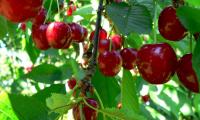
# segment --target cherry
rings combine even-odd
[[[178,41],[182,39],[187,35],[187,31],[181,23],[178,18],[176,14],[176,9],[174,7],[170,6],[168,7],[166,7],[160,14],[158,22],[158,26],[160,33],[165,39],[173,41]]]
[[[113,49],[117,50],[120,49],[121,49],[123,42],[123,40],[121,36],[119,35],[114,35],[113,37],[112,35],[111,41],[112,39]]]
[[[159,44],[147,44],[141,47],[142,48],[138,51],[137,58],[137,66],[139,70],[139,72],[144,79],[145,80],[150,83],[153,84],[162,84],[168,82],[171,76],[174,75],[177,65],[177,58],[175,53],[173,49],[169,44],[165,43],[161,43]]]
[[[33,41],[38,49],[42,50],[46,50],[50,48],[49,44],[46,37],[46,33],[48,25],[49,24],[44,24],[40,25],[33,25],[32,28],[32,37]]]
[[[105,29],[100,29],[99,34],[99,40],[106,39],[107,37],[107,33]],[[93,32],[91,32],[89,39],[91,41],[93,41],[95,32],[94,30]]]
[[[68,85],[70,89],[73,89],[76,85],[76,80],[73,76],[72,78],[68,80]]]
[[[26,22],[25,24],[24,22],[20,24],[20,27],[22,31],[25,31],[26,29]]]
[[[13,22],[18,22],[16,23],[23,22],[24,22],[33,18],[36,16],[42,5],[43,1],[44,0],[0,0],[1,10],[2,14],[9,20]]]
[[[46,16],[47,12],[45,8],[41,8],[36,17],[34,18],[33,23],[35,25],[39,25],[43,24],[46,18]]]
[[[67,10],[67,16],[72,16],[73,12],[76,11],[76,6],[72,4],[71,4]]]
[[[79,42],[77,43],[83,42],[86,38],[88,34],[87,29],[83,27],[76,23],[70,23],[69,25],[71,29],[72,33],[72,38],[73,42]]]
[[[106,51],[109,51],[110,45],[110,40],[106,39],[102,39],[104,40],[100,40],[98,46],[99,53],[102,53]]]
[[[99,68],[103,75],[108,76],[113,76],[117,75],[121,68],[122,64],[122,59],[120,55],[117,51],[106,51],[104,52],[99,54],[98,59],[98,64]]]
[[[130,48],[124,48],[120,53],[122,58],[123,64],[122,65],[125,69],[129,70],[133,69],[136,65],[137,51],[136,49]]]
[[[145,95],[141,97],[143,102],[146,103],[150,100],[150,96],[149,95]]]
[[[47,39],[51,47],[52,46],[54,48],[59,49],[64,47],[67,42],[67,45],[71,44],[70,43],[69,41],[71,41],[71,30],[69,26],[70,25],[68,25],[63,22],[53,22],[51,23],[50,23],[47,29],[46,34]]]
[[[82,112],[84,117],[85,117],[85,120],[97,120],[98,113],[96,113],[98,112],[94,110],[85,104],[83,104]],[[73,115],[75,120],[81,120],[81,114],[80,116],[81,113],[79,107],[80,106],[75,106],[73,109]],[[99,105],[98,105],[97,101],[91,98],[87,98],[86,100],[88,104],[94,107],[94,108],[98,108]]]
[[[199,88],[198,79],[194,70],[192,66],[192,54],[188,54],[184,55],[179,61],[179,64],[176,72],[177,72],[178,77],[181,83],[188,89],[193,92],[199,93],[197,92],[199,92]]]

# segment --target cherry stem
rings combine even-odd
[[[154,7],[155,11],[154,12],[154,16],[153,29],[154,38],[153,38],[155,43],[157,43],[157,28],[156,30],[157,26],[156,27],[157,19],[157,2],[159,1],[155,0],[154,3]]]
[[[59,1],[57,0],[57,6],[58,12],[60,15],[60,12]]]
[[[192,53],[193,49],[193,45],[192,34],[190,34],[190,53]]]
[[[52,7],[53,0],[51,0],[50,3],[48,10],[47,15],[44,22],[45,24],[46,22],[47,21],[49,17],[50,11]]]
[[[98,93],[96,89],[94,89],[94,92],[98,99],[102,110],[103,108],[104,110],[104,106],[99,94]],[[106,119],[105,114],[103,114],[103,116],[104,120]]]

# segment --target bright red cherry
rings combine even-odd
[[[169,44],[165,43],[161,43],[159,44],[147,44],[141,47],[142,48],[138,51],[137,58],[137,66],[139,70],[139,72],[144,79],[145,80],[150,83],[153,84],[163,84],[169,81],[171,76],[174,75],[177,65],[177,58],[175,53],[173,49]]]
[[[72,78],[68,80],[68,85],[70,89],[73,89],[76,85],[76,79],[74,78]]]
[[[133,69],[136,65],[137,51],[136,49],[130,48],[125,48],[120,52],[122,59],[123,63],[123,67],[128,70],[129,70]]]
[[[83,104],[82,112],[85,119],[86,120],[97,120],[98,113],[96,112],[98,111],[96,111],[85,104]],[[75,120],[81,120],[81,116],[80,113],[81,115],[80,111],[79,106],[75,106],[73,109],[73,115]],[[97,101],[91,98],[87,98],[89,99],[86,99],[87,103],[95,108],[98,108],[99,106]]]
[[[145,95],[141,97],[143,102],[146,103],[150,100],[150,96],[149,95]]]
[[[69,25],[71,29],[72,33],[72,37],[71,37],[74,43],[75,42],[79,42],[77,43],[83,42],[86,38],[88,34],[87,29],[83,27],[76,23],[70,23]]]
[[[98,65],[100,70],[103,75],[108,76],[114,76],[118,74],[121,68],[122,64],[122,59],[120,55],[121,54],[116,51],[105,51],[107,52],[100,53],[98,57]]]
[[[41,25],[33,25],[32,28],[32,36],[33,42],[34,42],[36,47],[41,50],[46,50],[50,48],[49,44],[46,37],[46,33],[48,25],[49,24],[43,24]]]
[[[121,49],[121,48],[123,44],[123,40],[121,36],[119,35],[114,35],[113,37],[112,35],[111,41],[112,39],[113,49],[117,50]]]
[[[26,22],[25,24],[24,22],[20,24],[20,27],[22,31],[25,31],[26,29]]]
[[[52,46],[54,48],[59,49],[64,47],[65,43],[70,43],[67,41],[71,41],[71,30],[69,26],[70,25],[68,25],[63,22],[53,22],[51,23],[50,23],[47,29],[46,34],[47,39],[51,47]]]
[[[33,23],[35,25],[39,25],[43,24],[46,18],[47,12],[45,8],[41,8],[36,17],[34,18]]]
[[[160,33],[165,39],[173,41],[178,41],[182,39],[187,35],[187,31],[181,23],[178,18],[176,14],[176,9],[174,7],[170,6],[168,7],[166,7],[160,14],[158,22],[158,26]]]
[[[179,64],[177,70],[177,74],[180,81],[186,88],[193,92],[197,92],[196,93],[200,92],[199,89],[198,79],[194,70],[192,66],[192,54],[188,54],[184,55],[179,61]]]
[[[104,40],[100,40],[98,46],[99,53],[102,53],[106,51],[109,51],[110,45],[110,40],[108,39],[102,39]]]
[[[24,22],[33,18],[37,15],[38,11],[40,10],[42,6],[43,0],[0,0],[1,10],[3,15],[9,20],[13,22]]]
[[[107,33],[105,29],[100,29],[99,34],[99,40],[106,39],[107,39]],[[95,32],[94,30],[93,32],[91,32],[89,39],[91,41],[93,41]]]
[[[67,16],[72,16],[73,12],[76,11],[76,6],[72,4],[71,4],[67,10]]]

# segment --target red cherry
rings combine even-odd
[[[112,39],[113,49],[117,50],[121,49],[123,42],[123,40],[121,36],[119,35],[114,35],[113,37],[112,35],[111,41]]]
[[[46,18],[46,16],[47,12],[45,8],[41,8],[36,17],[34,18],[33,23],[35,25],[39,25],[43,24]]]
[[[33,25],[32,28],[32,37],[33,41],[38,49],[42,50],[46,50],[50,48],[49,44],[46,37],[46,33],[48,25],[49,24],[44,24],[40,25],[39,26],[37,25]]]
[[[174,7],[170,6],[168,7],[166,7],[160,14],[158,22],[158,26],[160,33],[165,39],[173,41],[177,41],[182,39],[187,35],[187,31],[181,23],[176,15],[176,9]]]
[[[9,20],[13,22],[24,22],[33,18],[36,16],[42,5],[43,1],[44,0],[0,0],[1,10],[3,15]]]
[[[150,96],[149,95],[146,95],[142,96],[142,101],[145,103],[149,101],[150,100]]]
[[[107,39],[107,34],[106,30],[102,29],[100,29],[99,34],[99,40],[106,39]],[[93,33],[92,31],[89,38],[91,42],[92,40],[93,42],[95,32],[94,30]]]
[[[145,80],[150,83],[153,84],[162,84],[168,82],[171,76],[174,75],[177,65],[177,58],[175,53],[173,49],[169,44],[165,43],[162,43],[158,44],[147,44],[142,47],[138,52],[137,57],[137,66],[139,70],[139,72],[144,79]]]
[[[199,88],[198,79],[194,70],[192,66],[192,54],[187,54],[183,56],[179,61],[179,65],[177,69],[177,74],[180,81],[186,88],[193,92],[199,93],[197,92],[199,92]]]
[[[130,48],[125,48],[119,53],[121,54],[123,63],[123,67],[128,70],[129,70],[133,69],[136,65],[137,51],[136,49]]]
[[[85,119],[86,120],[97,120],[98,113],[96,113],[98,112],[94,110],[88,106],[84,104],[83,105],[82,112]],[[79,106],[75,106],[73,109],[73,115],[75,120],[81,120],[80,113],[81,115],[80,111]],[[87,101],[87,103],[95,108],[98,108],[99,106],[96,100],[92,99],[93,98],[89,98],[85,100]]]
[[[71,30],[69,26],[70,25],[68,25],[63,22],[53,22],[51,23],[50,23],[47,29],[46,34],[47,39],[51,47],[52,46],[54,48],[55,48],[59,49],[64,47],[65,43],[68,43],[68,45],[70,40],[71,42]]]
[[[83,42],[86,38],[88,33],[86,28],[83,27],[76,23],[70,23],[69,25],[71,29],[72,33],[72,37],[71,37],[74,43],[75,42],[79,42],[77,43]]]
[[[26,23],[22,22],[24,23],[21,23],[20,27],[22,31],[25,31],[26,29]]]
[[[121,68],[122,64],[122,59],[120,55],[117,51],[107,51],[103,53],[100,53],[100,54],[98,58],[98,64],[99,68],[103,75],[108,76],[114,76],[118,74]]]
[[[68,85],[70,89],[73,89],[76,85],[76,79],[75,78],[71,78],[68,82]]]
[[[106,39],[102,39],[104,40],[100,40],[98,46],[99,53],[102,53],[106,51],[109,51],[110,45],[110,40]]]
[[[71,7],[70,6],[67,10],[67,16],[72,16],[73,11]]]

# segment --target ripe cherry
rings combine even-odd
[[[76,80],[73,76],[72,78],[67,81],[69,82],[67,82],[70,89],[73,89],[76,85]]]
[[[145,95],[141,97],[143,102],[146,103],[150,100],[150,96],[149,95]]]
[[[192,66],[192,54],[188,54],[184,55],[179,61],[179,64],[177,70],[177,74],[180,81],[186,88],[193,92],[199,93],[197,92],[199,92],[199,88],[198,79],[194,70]]]
[[[100,40],[98,46],[99,53],[102,53],[106,51],[109,51],[110,45],[110,40],[106,39],[102,39],[104,40]]]
[[[119,53],[121,54],[123,63],[123,67],[128,70],[129,70],[133,69],[136,65],[137,51],[136,49],[130,48],[125,48]]]
[[[39,25],[43,24],[46,18],[46,16],[47,12],[45,8],[41,8],[36,17],[34,18],[33,23],[35,25]]]
[[[9,20],[13,22],[24,22],[33,18],[36,16],[42,5],[43,1],[44,0],[0,0],[1,10],[3,15]]]
[[[38,49],[42,50],[46,50],[50,48],[49,44],[46,37],[46,33],[48,25],[49,24],[44,24],[40,25],[33,25],[32,28],[32,37],[33,41]]]
[[[71,30],[69,26],[70,25],[68,25],[63,22],[53,22],[51,23],[50,23],[47,29],[46,34],[47,39],[51,47],[52,46],[54,48],[59,49],[64,47],[67,42],[67,45],[71,43],[68,41],[71,41]]]
[[[71,40],[72,38],[73,42],[78,42],[78,43],[82,42],[86,39],[88,34],[87,29],[83,27],[76,23],[70,23],[69,25],[71,29],[72,33]]]
[[[72,4],[71,4],[67,10],[67,16],[72,16],[73,12],[76,11],[76,6]]]
[[[114,76],[118,74],[121,68],[122,64],[122,59],[120,55],[121,54],[116,51],[105,51],[107,52],[100,53],[98,57],[98,65],[100,70],[103,75],[108,76]]]
[[[173,49],[169,44],[165,43],[162,43],[158,44],[147,44],[141,47],[142,48],[138,51],[137,58],[137,66],[139,70],[139,72],[144,79],[145,80],[150,83],[153,84],[161,84],[165,83],[169,81],[171,76],[174,75],[177,65],[177,58],[175,53]]]
[[[165,39],[173,41],[178,41],[182,39],[187,35],[187,31],[181,23],[178,18],[176,14],[176,9],[174,7],[170,6],[168,7],[166,7],[160,14],[158,22],[158,26],[160,33]]]
[[[99,34],[99,40],[106,39],[107,39],[107,33],[105,29],[100,29]],[[95,32],[94,30],[93,32],[91,32],[89,39],[91,41],[93,41]]]
[[[123,42],[123,40],[121,36],[119,35],[114,35],[113,37],[112,35],[111,41],[112,39],[113,49],[117,50],[121,49]]]
[[[22,31],[26,31],[26,22],[25,24],[24,22],[20,24],[20,28]]]
[[[94,110],[85,104],[83,104],[82,112],[85,119],[86,120],[97,120],[98,113],[96,113],[98,112]],[[74,107],[73,110],[73,115],[75,120],[81,120],[81,113],[78,105]],[[99,106],[96,100],[92,99],[93,98],[90,98],[86,99],[87,103],[93,107],[96,108],[100,107]]]

